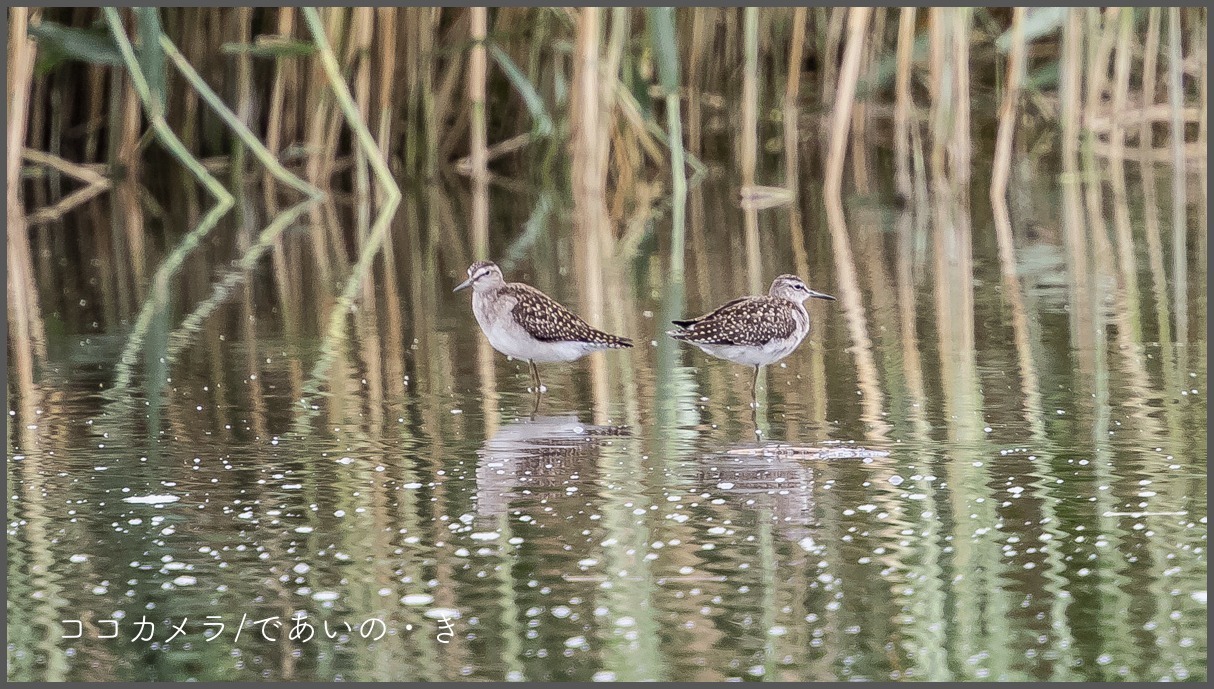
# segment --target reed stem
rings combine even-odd
[[[916,7],[905,7],[900,10],[896,54],[897,69],[895,83],[894,136],[895,178],[898,190],[902,197],[909,200],[913,193],[910,165],[909,136],[909,124],[910,112],[913,105],[910,89],[913,58]]]
[[[1148,10],[1148,25],[1146,38],[1143,49],[1142,84],[1141,88],[1142,92],[1140,107],[1144,112],[1156,102],[1157,61],[1160,47],[1160,35],[1162,10],[1158,7],[1153,7]],[[1153,123],[1149,120],[1145,119],[1140,123],[1138,144],[1139,150],[1144,152],[1153,147]]]
[[[235,113],[230,110],[222,100],[199,75],[167,36],[162,34],[160,38],[160,44],[165,53],[195,90],[215,111],[273,176],[311,198],[320,198],[325,195],[321,190],[303,180],[285,168],[276,157],[257,137]]]
[[[1083,35],[1081,30],[1079,9],[1072,8],[1067,11],[1063,26],[1060,63],[1060,87],[1059,91],[1060,107],[1062,159],[1065,173],[1075,173],[1077,161],[1080,115],[1080,82],[1083,63],[1082,52]]]
[[[744,187],[752,187],[755,183],[755,170],[757,162],[758,75],[758,7],[749,6],[744,9],[744,70],[742,98],[741,155],[742,182]]]
[[[21,197],[20,160],[26,143],[28,110],[37,45],[27,34],[31,21],[37,22],[40,11],[22,7],[15,7],[10,10],[8,44],[9,67],[8,74],[9,94],[6,111],[8,128],[6,133],[7,149],[6,167],[7,229],[6,233],[7,303],[11,332],[9,341],[16,382],[25,391],[34,390],[34,366],[46,360],[45,334],[34,276],[34,270],[24,206]]]
[[[160,101],[154,97],[150,87],[123,27],[121,19],[116,9],[107,6],[103,11],[112,34],[118,46],[136,92],[158,138],[175,158],[190,170],[216,199],[219,207],[226,211],[234,204],[234,198],[220,182],[208,172],[201,162],[190,153],[165,120]]]
[[[667,7],[647,8],[647,19],[655,53],[658,57],[659,83],[665,99],[668,143],[671,154],[672,193],[670,278],[673,284],[682,285],[684,278],[687,184],[679,93],[680,85],[680,72],[677,57],[678,53],[674,22],[674,9]]]
[[[325,72],[342,111],[357,140],[368,156],[369,162],[382,188],[390,200],[399,201],[400,191],[385,161],[384,153],[380,150],[365,124],[350,93],[348,86],[342,77],[340,68],[326,37],[324,29],[316,9],[311,7],[304,7],[303,16],[316,44],[322,67]]]
[[[1006,83],[1004,97],[999,114],[999,121],[990,192],[992,203],[1002,202],[1006,198],[1008,178],[1010,171],[1012,147],[1023,66],[1025,47],[1023,24],[1025,9],[1017,6],[1013,11],[1012,39],[1006,71]],[[1003,247],[1003,237],[999,244]]]
[[[1133,24],[1133,10],[1127,10],[1121,13],[1116,43],[1116,55],[1114,79],[1113,111],[1111,121],[1112,129],[1110,133],[1111,157],[1117,161],[1121,160],[1124,147],[1126,134],[1123,122],[1129,97],[1131,52],[1130,41]]]
[[[480,260],[488,257],[488,166],[486,109],[487,52],[485,44],[488,28],[488,11],[486,7],[470,7],[472,46],[469,59],[467,83],[471,122],[471,171],[473,186],[472,201],[473,254]]]
[[[972,20],[972,9],[963,7],[953,10],[952,42],[954,51],[952,72],[954,76],[953,94],[954,102],[952,109],[953,116],[950,152],[951,174],[963,201],[968,198],[971,170],[970,73],[970,50],[969,46]]]
[[[798,145],[798,101],[801,79],[801,72],[808,19],[808,7],[798,7],[794,9],[792,35],[789,50],[788,69],[783,107],[783,119],[785,138],[785,187],[794,197],[797,192],[799,172]]]
[[[841,205],[841,186],[844,162],[855,92],[859,74],[860,59],[864,46],[864,36],[870,8],[850,8],[848,16],[848,35],[843,63],[840,71],[833,110],[825,177],[825,196],[828,204]]]

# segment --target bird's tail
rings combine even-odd
[[[599,344],[608,348],[616,349],[623,348],[632,348],[633,344],[632,340],[626,337],[609,334],[601,331]]]

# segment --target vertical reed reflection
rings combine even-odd
[[[974,572],[957,583],[955,610],[958,633],[953,664],[960,664],[979,647],[1006,648],[1006,627],[1001,624],[985,624],[983,619],[1003,619],[1011,609],[995,530],[984,526],[997,523],[998,518],[990,486],[991,478],[981,458],[989,455],[983,428],[984,402],[978,376],[974,334],[973,263],[969,208],[952,194],[950,185],[937,181],[933,198],[935,305],[944,416],[950,450],[943,473],[947,476],[956,549],[952,564],[957,570]],[[991,653],[992,676],[1004,676],[1008,659],[1003,653]]]
[[[46,350],[44,330],[38,294],[33,285],[33,267],[30,258],[28,231],[24,219],[24,210],[22,204],[13,198],[14,194],[10,193],[7,217],[7,303],[9,331],[9,352],[17,380],[26,386],[32,386],[35,378],[35,365],[41,366],[46,361]],[[15,186],[15,182],[9,181],[10,190]]]
[[[1057,593],[1064,590],[1068,583],[1066,576],[1067,567],[1062,546],[1068,535],[1062,528],[1060,511],[1065,503],[1057,487],[1061,480],[1053,468],[1056,457],[1050,449],[1052,442],[1048,436],[1036,357],[1040,355],[1040,347],[1035,347],[1030,329],[1029,315],[1016,265],[1011,218],[1003,194],[996,194],[992,183],[992,209],[998,243],[1003,292],[1009,310],[1019,374],[1022,402],[1022,413],[1037,455],[1036,462],[1029,471],[1034,475],[1033,489],[1040,502],[1043,530],[1050,540],[1042,547],[1047,563],[1044,575],[1053,589],[1049,611],[1049,625],[1058,658],[1053,663],[1052,678],[1061,678],[1065,669],[1073,663],[1074,640],[1068,614],[1071,598]]]
[[[24,538],[20,548],[10,548],[11,563],[17,567],[9,569],[9,589],[31,601],[31,608],[20,636],[28,635],[31,642],[26,647],[37,652],[40,674],[49,681],[64,681],[70,662],[61,642],[63,635],[73,633],[60,622],[70,615],[54,547],[56,520],[48,500],[52,489],[50,479],[55,470],[46,462],[50,457],[47,429],[38,423],[38,414],[46,401],[44,393],[35,385],[19,378],[14,390],[16,415],[10,415],[9,425],[17,429],[18,442],[13,444],[8,463],[16,465],[7,476],[16,479],[10,502],[22,522]]]
[[[873,344],[868,332],[867,317],[858,280],[847,227],[842,209],[827,199],[827,213],[834,261],[839,281],[839,296],[852,343],[852,353],[855,359],[857,378],[862,397],[861,402],[867,432],[878,439],[887,437],[888,426],[883,417],[884,398],[873,353]]]
[[[37,45],[28,34],[31,17],[37,23],[41,11],[16,6],[9,11],[8,72],[6,187],[7,209],[7,290],[9,363],[15,372],[7,385],[10,414],[5,421],[10,430],[7,477],[10,481],[8,523],[22,523],[23,541],[14,545],[10,536],[8,590],[32,602],[30,612],[24,620],[9,607],[9,634],[28,637],[26,647],[44,666],[37,674],[47,681],[64,681],[69,660],[59,641],[66,632],[60,622],[66,603],[58,580],[53,543],[54,518],[48,509],[48,478],[54,469],[47,465],[46,428],[39,419],[45,397],[35,380],[35,366],[43,366],[47,358],[45,332],[30,250],[29,233],[20,192],[20,154],[26,143],[28,103]],[[10,678],[13,661],[25,664],[10,653]]]
[[[1115,247],[1117,259],[1117,288],[1115,312],[1118,322],[1118,336],[1139,344],[1142,339],[1137,259],[1138,253],[1135,249],[1127,193],[1126,171],[1123,157],[1117,156],[1109,160],[1109,175],[1111,180]]]
[[[1088,261],[1089,255],[1086,224],[1083,219],[1080,196],[1081,181],[1072,174],[1062,179],[1062,230],[1067,269],[1069,313],[1072,348],[1078,356],[1080,369],[1088,380],[1094,372],[1094,366],[1091,358],[1094,347],[1094,324],[1090,321],[1091,310],[1085,307],[1091,295]]]
[[[916,466],[918,479],[914,483],[915,490],[922,496],[922,509],[913,518],[922,537],[904,552],[906,559],[902,566],[918,574],[918,584],[906,587],[909,600],[906,605],[913,619],[904,646],[918,661],[922,679],[930,681],[949,677],[944,625],[931,622],[946,617],[946,592],[943,586],[941,521],[935,486],[927,477],[930,473],[925,466]],[[910,423],[910,436],[923,448],[930,447],[930,425],[927,419],[928,396],[925,390],[923,368],[916,322],[919,302],[912,273],[917,229],[912,214],[927,218],[931,213],[927,207],[916,204],[913,211],[903,211],[897,222],[898,244],[895,275],[899,322],[899,339],[902,345],[902,365],[907,391],[907,413]],[[928,466],[933,456],[925,451],[920,456],[923,463]]]
[[[1080,306],[1091,312],[1090,318],[1095,325],[1093,388],[1093,423],[1091,433],[1094,455],[1091,470],[1097,486],[1094,492],[1098,532],[1110,547],[1109,553],[1099,559],[1095,572],[1100,598],[1100,616],[1114,628],[1128,629],[1131,625],[1126,590],[1129,581],[1125,574],[1127,565],[1122,548],[1123,534],[1116,516],[1115,489],[1119,479],[1114,456],[1110,448],[1109,435],[1112,419],[1112,409],[1105,311],[1097,300],[1091,298]],[[1126,635],[1108,635],[1094,640],[1095,647],[1089,653],[1110,653],[1133,664],[1136,654]],[[1111,668],[1100,673],[1110,681],[1114,675]]]

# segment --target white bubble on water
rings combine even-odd
[[[567,639],[564,644],[568,648],[580,648],[586,645],[586,637],[578,635]]]
[[[122,502],[134,504],[144,504],[157,505],[170,503],[178,501],[180,497],[172,495],[149,495],[147,496],[134,496],[123,498]]]

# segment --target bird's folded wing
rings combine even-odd
[[[751,297],[731,301],[711,313],[687,323],[682,339],[703,344],[734,345],[761,345],[773,340],[792,336],[796,329],[796,321],[787,306],[767,297]]]
[[[544,342],[574,341],[590,343],[611,344],[615,340],[621,339],[595,329],[556,301],[539,291],[524,285],[510,285],[510,295],[516,298],[516,303],[512,310],[513,317],[532,337]]]

